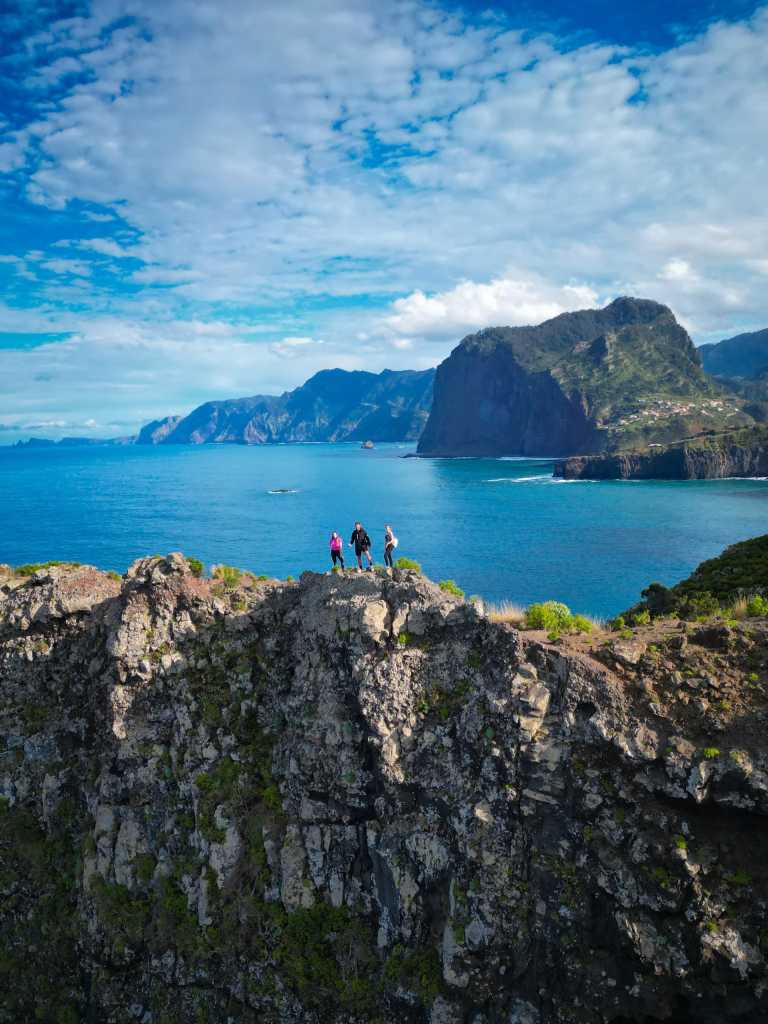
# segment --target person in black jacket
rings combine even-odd
[[[362,560],[363,556],[366,558],[368,571],[372,571],[372,558],[370,553],[371,541],[369,536],[360,522],[356,522],[353,532],[350,539],[350,546],[354,548],[359,570],[363,569]]]

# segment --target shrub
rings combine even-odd
[[[232,566],[222,564],[215,567],[213,571],[213,578],[223,583],[226,589],[234,589],[237,585],[243,575],[242,571]]]
[[[525,617],[525,624],[527,629],[543,629],[553,633],[561,633],[571,628],[573,621],[573,616],[569,608],[564,604],[554,601],[531,604],[526,610]]]
[[[573,615],[571,627],[576,633],[590,633],[594,627],[593,622],[585,616],[580,614]]]
[[[620,631],[626,628],[626,623],[625,619],[623,615],[619,615],[609,621],[609,626],[611,630],[616,631]]]
[[[682,619],[704,621],[720,611],[718,599],[708,592],[704,591],[699,593],[687,595],[679,609],[679,614]]]
[[[651,613],[646,609],[637,612],[633,617],[634,625],[646,625],[650,623],[651,619]]]
[[[747,601],[746,612],[749,617],[761,616],[768,616],[768,599],[756,594]]]
[[[444,591],[449,593],[457,597],[464,597],[464,592],[452,579],[448,579],[439,582],[439,588]]]
[[[420,574],[422,570],[421,564],[413,560],[406,557],[399,557],[395,563],[395,567],[399,569],[412,571]]]
[[[677,850],[683,851],[687,851],[687,841],[684,835],[679,834],[674,837],[674,843]]]
[[[713,747],[708,747],[703,749],[703,757],[706,759],[716,759],[720,754],[719,748]]]
[[[200,578],[203,573],[203,563],[199,559],[190,557],[186,559],[188,565],[191,571],[194,576]]]
[[[14,570],[16,576],[29,577],[41,570],[56,567],[62,567],[77,568],[82,563],[57,560],[51,560],[41,563],[29,563],[18,566]]]

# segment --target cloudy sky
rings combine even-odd
[[[653,0],[621,6],[607,0],[476,3],[361,0],[3,0],[0,20],[0,444],[24,435],[125,434],[156,415],[187,411],[202,400],[285,390],[324,366],[378,369],[433,366],[467,333],[483,325],[528,323],[630,293],[667,302],[699,343],[768,324],[768,7],[742,0]]]

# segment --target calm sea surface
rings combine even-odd
[[[383,558],[383,523],[391,521],[401,542],[397,553],[417,559],[433,579],[453,578],[469,593],[522,603],[558,597],[575,609],[599,615],[615,613],[638,598],[640,589],[653,579],[671,584],[729,543],[768,531],[768,481],[742,480],[694,482],[556,482],[551,479],[552,462],[541,460],[403,460],[409,446],[383,445],[370,452],[351,445],[227,446],[110,447],[27,450],[0,448],[0,563],[69,559],[123,571],[137,556],[179,550],[209,563],[224,562],[280,577],[328,567],[327,536],[335,528],[347,539],[358,517],[372,535],[376,560]],[[293,493],[269,493],[283,487]]]

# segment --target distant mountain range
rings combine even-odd
[[[135,436],[129,436],[110,438],[98,438],[70,436],[56,440],[32,437],[27,440],[17,440],[12,447],[21,448],[78,447],[108,445],[131,445],[135,443]]]
[[[747,379],[752,380],[768,376],[768,328],[759,331],[741,334],[714,344],[701,345],[699,351],[705,371],[715,376],[721,377]]]
[[[135,441],[139,444],[266,443],[364,441],[416,441],[421,434],[431,407],[435,371],[384,371],[378,374],[334,369],[319,372],[300,387],[279,396],[256,395],[252,397],[204,403],[185,417],[171,416],[146,424]]]
[[[723,431],[754,422],[742,409],[740,400],[704,372],[695,345],[667,307],[648,300],[623,297],[603,308],[563,314],[535,327],[494,327],[466,337],[436,371],[433,408],[418,447],[419,454],[445,456],[553,455],[585,454],[675,440],[707,431]]]

